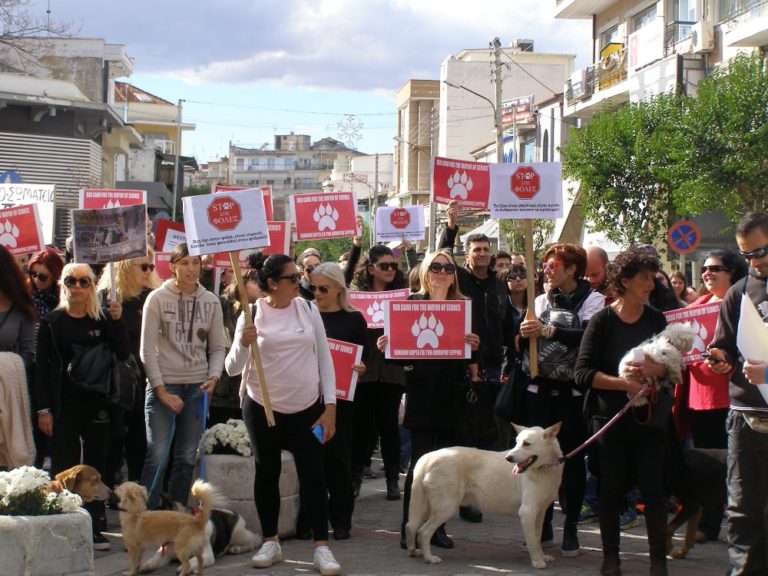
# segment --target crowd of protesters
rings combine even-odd
[[[521,253],[494,252],[489,237],[471,233],[463,243],[465,266],[459,266],[453,254],[459,229],[457,203],[450,204],[437,251],[421,256],[407,243],[403,253],[381,244],[364,251],[360,236],[338,262],[323,263],[320,250],[309,248],[298,256],[253,254],[243,277],[249,309],[244,309],[232,275],[221,278],[221,296],[214,294],[203,258],[190,255],[185,243],[175,246],[170,256],[171,279],[161,282],[155,273],[152,246],[145,257],[121,261],[99,272],[50,248],[32,255],[24,267],[0,246],[0,352],[3,374],[16,374],[28,400],[11,407],[15,425],[4,433],[34,439],[26,452],[0,451],[0,466],[13,467],[31,461],[54,474],[80,462],[95,466],[111,487],[127,479],[141,482],[148,489],[150,509],[162,506],[161,493],[186,504],[209,400],[212,424],[242,417],[255,455],[254,497],[265,541],[253,558],[254,567],[266,568],[283,559],[277,533],[281,448],[292,452],[300,482],[301,509],[296,536],[315,540],[314,566],[324,575],[342,571],[329,548],[329,522],[336,541],[353,537],[354,504],[377,444],[383,460],[387,500],[401,500],[400,474],[404,472],[403,527],[407,521],[413,469],[421,454],[460,442],[479,449],[506,450],[514,443],[510,421],[498,420],[494,436],[473,441],[457,435],[462,408],[453,401],[451,386],[473,379],[520,384],[521,420],[515,424],[546,426],[562,421],[559,440],[565,452],[577,447],[620,411],[631,396],[667,374],[667,367],[648,358],[636,360],[620,375],[618,362],[627,352],[666,329],[665,311],[719,302],[720,316],[707,356],[689,364],[675,390],[675,416],[668,428],[652,428],[629,409],[588,452],[566,462],[559,501],[565,519],[561,551],[564,556],[579,555],[578,524],[594,517],[599,521],[603,552],[602,576],[620,575],[620,533],[625,512],[637,496],[643,504],[653,576],[666,575],[666,503],[662,463],[669,444],[728,450],[727,509],[705,509],[698,540],[716,540],[725,514],[732,575],[767,573],[765,455],[768,450],[768,403],[755,385],[766,383],[766,362],[742,357],[737,344],[742,301],[746,296],[768,324],[768,213],[747,214],[736,229],[738,251],[725,248],[708,251],[701,262],[701,278],[689,285],[684,269],[665,274],[657,250],[648,244],[632,247],[610,260],[602,248],[561,243],[546,247],[539,265],[529,271]],[[473,352],[468,360],[389,360],[384,353],[388,340],[381,328],[368,328],[362,314],[349,304],[349,290],[379,292],[410,287],[413,300],[471,300],[471,328],[464,337]],[[105,397],[93,369],[82,367],[94,351],[135,366],[141,386],[128,400]],[[360,376],[354,399],[339,400],[327,337],[362,346],[362,361],[351,368]],[[257,343],[276,425],[268,425],[262,392],[248,348]],[[90,503],[95,550],[108,549],[104,504]],[[528,355],[531,344],[539,346],[540,373],[532,377]],[[433,535],[433,546],[453,547],[444,525]],[[482,511],[462,506],[460,518],[481,523]],[[540,535],[543,542],[553,539],[551,506]],[[528,301],[527,280],[537,285],[535,302]]]

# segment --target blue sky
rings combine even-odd
[[[590,56],[591,22],[553,19],[555,0],[167,0],[116,2],[112,0],[50,0],[52,19],[71,23],[78,36],[103,38],[110,43],[125,44],[127,54],[134,59],[134,73],[127,81],[172,102],[184,98],[184,121],[198,125],[194,133],[185,133],[183,152],[205,162],[226,154],[229,142],[244,146],[272,145],[274,134],[299,133],[311,135],[313,141],[326,136],[339,138],[338,124],[349,114],[356,115],[362,124],[358,149],[367,153],[392,151],[395,128],[395,93],[409,79],[438,79],[441,61],[462,49],[486,47],[495,36],[506,46],[517,38],[533,38],[536,51],[577,54],[577,68],[587,65]],[[49,0],[30,0],[31,11],[43,15]]]

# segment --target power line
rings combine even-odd
[[[328,112],[304,110],[281,108],[276,108],[250,105],[205,101],[187,100],[187,103],[191,103],[211,106],[237,108],[293,113],[304,114],[332,116],[343,116],[347,115],[362,116],[393,116],[397,112],[363,113],[335,112]]]

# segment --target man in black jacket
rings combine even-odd
[[[713,372],[730,375],[730,410],[726,424],[728,435],[728,483],[727,532],[731,567],[730,576],[740,576],[748,574],[768,574],[768,564],[766,508],[768,504],[768,486],[765,481],[768,476],[768,404],[757,386],[745,379],[743,358],[737,346],[741,304],[744,297],[748,297],[758,310],[764,324],[768,324],[768,213],[754,213],[744,216],[736,229],[736,240],[742,255],[750,264],[749,275],[736,283],[730,288],[722,302],[716,331],[709,350],[713,358],[707,361]]]

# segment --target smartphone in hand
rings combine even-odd
[[[313,435],[320,444],[323,444],[324,430],[322,425],[320,424],[316,424],[312,429],[312,431]]]

